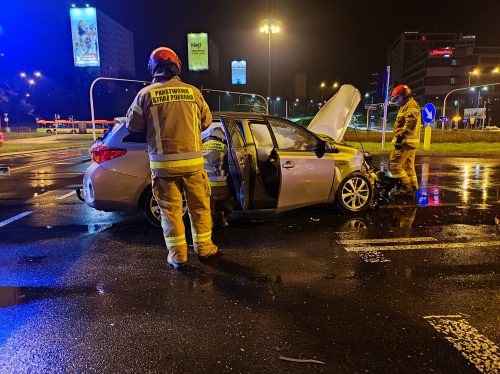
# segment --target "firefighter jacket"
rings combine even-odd
[[[226,173],[227,169],[226,161],[227,157],[227,145],[220,139],[213,137],[207,137],[203,143],[203,147],[204,167],[210,179],[210,183],[212,187],[225,186],[227,185],[227,177]]]
[[[421,116],[420,107],[413,97],[410,97],[400,108],[394,124],[392,143],[396,143],[398,137],[403,138],[402,141],[412,148],[417,148],[419,144],[420,138]]]
[[[211,112],[200,91],[195,87],[183,82],[177,76],[169,80],[155,83],[142,89],[137,95],[127,113],[126,126],[131,132],[146,132],[151,171],[153,176],[172,176],[185,174],[203,170],[204,164],[202,146],[201,131],[207,128],[212,120]]]

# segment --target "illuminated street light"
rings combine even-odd
[[[34,76],[38,77],[42,77],[40,76],[42,75],[40,71],[35,71],[34,74]]]
[[[28,93],[25,94],[26,97],[30,97],[30,94]]]
[[[25,78],[26,77],[26,73],[24,72],[22,72],[19,74],[21,78]]]
[[[271,97],[271,34],[276,34],[281,32],[281,21],[273,19],[266,19],[261,22],[260,32],[263,33],[268,34],[268,96]]]
[[[276,100],[277,101],[279,102],[281,99],[280,97],[277,97]]]
[[[74,4],[73,2],[71,5],[72,8],[75,8],[76,6],[75,2]]]
[[[370,94],[369,93],[365,93],[364,97],[367,98],[371,97],[370,96]]]
[[[499,67],[495,67],[492,71],[493,74],[498,74],[500,73],[500,69]]]
[[[299,102],[299,98],[296,98],[295,101],[298,102]]]
[[[35,80],[33,79],[29,79],[28,82],[29,85],[34,85],[35,84]]]
[[[88,9],[90,6],[87,2],[85,5]]]
[[[482,87],[483,92],[484,91],[488,91],[488,87],[484,86],[486,87]]]
[[[326,85],[325,81],[324,83],[323,81],[320,85],[321,88],[324,88]]]
[[[335,89],[339,87],[339,83],[338,82],[334,82],[333,84],[333,88]]]
[[[475,75],[477,78],[480,74],[480,70],[478,68],[474,68],[472,72],[469,72],[469,85],[468,83],[469,87],[471,85],[470,80],[471,82],[471,75]]]

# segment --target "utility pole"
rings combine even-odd
[[[388,102],[389,92],[389,88],[390,70],[390,66],[387,66],[386,75],[386,80],[384,96],[384,113],[383,118],[382,139],[382,149],[384,148],[385,144],[385,137],[387,121]]]

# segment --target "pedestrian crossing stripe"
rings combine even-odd
[[[500,349],[495,343],[479,333],[477,329],[472,326],[460,315],[452,315],[450,316],[427,316],[423,317],[433,326],[435,330],[444,335],[445,339],[452,343],[455,348],[482,373],[500,373]]]
[[[163,88],[152,89],[150,92],[152,103],[153,105],[157,105],[165,103],[174,102],[194,102],[195,98],[193,89],[189,87],[161,87]]]
[[[434,249],[466,249],[474,247],[496,247],[500,246],[500,241],[492,241],[490,242],[479,242],[459,243],[455,242],[449,243],[416,244],[402,245],[397,245],[375,246],[370,245],[366,246],[348,247],[344,247],[347,252],[375,251],[386,251],[409,250]]]

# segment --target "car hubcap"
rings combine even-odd
[[[342,190],[342,199],[345,205],[352,210],[356,210],[362,208],[368,201],[370,193],[370,189],[367,182],[363,179],[358,177],[353,177],[346,182]]]

